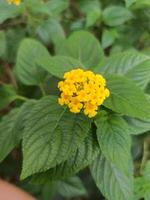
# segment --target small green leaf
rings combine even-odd
[[[107,161],[105,157],[101,154],[93,163],[91,167],[91,172],[97,186],[105,197],[106,199],[111,200],[133,200],[133,177],[131,176],[127,176],[124,174],[119,170],[110,162]]]
[[[81,62],[73,58],[65,56],[56,56],[52,57],[48,56],[50,57],[44,57],[37,60],[37,64],[41,67],[47,71],[51,74],[59,78],[63,78],[65,72],[69,71],[75,68],[84,68],[84,66],[80,63]]]
[[[114,164],[117,168],[121,170],[125,173],[128,173],[129,167],[129,161],[131,158],[130,149],[131,151],[131,138],[128,131],[128,127],[126,123],[122,118],[118,116],[113,114],[111,115],[104,111],[100,112],[99,112],[96,118],[97,134],[98,141],[102,152],[108,161]]]
[[[92,0],[94,1],[88,0],[84,1],[80,0],[79,3],[80,8],[83,13],[85,13],[86,17],[86,27],[88,27],[92,26],[100,19],[101,13],[101,5],[99,1],[97,0]]]
[[[59,181],[58,184],[58,191],[63,197],[68,198],[78,197],[83,196],[87,196],[87,192],[80,178],[76,176],[75,177],[71,177],[63,181]]]
[[[126,6],[129,7],[138,0],[125,0]]]
[[[106,8],[103,12],[103,17],[104,23],[110,26],[117,26],[123,24],[127,21],[131,19],[132,17],[133,19],[133,16],[131,12],[126,8],[121,6],[110,6]]]
[[[105,100],[104,104],[107,108],[111,109],[116,112],[132,117],[133,117],[144,120],[146,119],[150,119],[150,104],[143,91],[138,87],[133,82],[128,79],[124,77],[112,75],[107,77],[107,85],[110,91],[110,97]]]
[[[69,56],[74,58],[78,60],[82,63],[83,63],[86,68],[91,68],[97,66],[102,58],[104,57],[103,51],[98,40],[90,33],[85,31],[79,31],[75,32],[65,41],[61,44],[59,50],[58,48],[56,53],[60,55]]]
[[[59,14],[60,14],[68,8],[69,4],[69,0],[50,0],[52,1],[48,1],[46,4],[49,10],[50,13],[51,11],[52,16],[55,17],[59,16]]]
[[[102,36],[102,47],[105,48],[106,48],[112,45],[117,37],[118,37],[118,34],[116,29],[109,29],[111,30],[105,29]]]
[[[38,35],[45,44],[50,44],[48,43],[52,42],[56,45],[60,45],[60,42],[65,39],[65,34],[63,29],[59,21],[55,19],[47,19],[49,20],[45,21],[39,26],[38,27],[36,31]]]
[[[0,154],[0,161],[2,161],[12,150],[20,141],[22,137],[22,133],[25,125],[25,123],[28,117],[28,115],[33,105],[33,102],[35,101],[29,101],[25,103],[24,103],[22,107],[20,108],[13,109],[9,114],[3,117],[0,123],[0,147],[1,145]]]
[[[12,86],[7,84],[0,84],[0,110],[4,108],[10,103],[19,97],[18,96],[16,93],[16,92]]]
[[[45,47],[39,42],[33,39],[24,39],[21,43],[18,51],[16,68],[16,72],[19,79],[23,84],[28,85],[38,85],[42,82],[44,81],[46,73],[43,69],[38,66],[37,67],[36,61],[37,59],[41,59],[44,57],[50,57],[49,53]]]
[[[76,150],[87,135],[90,128],[90,122],[88,118],[81,114],[75,114],[71,113],[62,106],[59,105],[56,98],[52,96],[47,96],[38,101],[33,107],[28,119],[23,135],[23,169],[21,175],[22,179],[26,177],[36,173],[45,171],[63,162],[68,159],[71,153]]]

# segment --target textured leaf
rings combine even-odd
[[[97,186],[105,197],[109,200],[133,200],[133,185],[132,176],[127,176],[125,175],[115,167],[112,163],[108,162],[102,154],[93,162],[93,163],[91,167],[91,172]]]
[[[129,167],[129,161],[131,158],[131,153],[130,155],[131,147],[131,138],[128,131],[128,127],[124,120],[120,117],[116,115],[111,115],[104,111],[100,112],[99,112],[97,118],[96,116],[97,135],[98,141],[102,152],[106,158],[106,159],[112,163],[119,169],[126,173],[128,173]]]
[[[128,125],[128,129],[130,134],[137,135],[144,133],[150,130],[150,120],[142,120],[134,118],[126,117],[124,117],[125,120]]]
[[[136,199],[136,200],[144,198],[142,199],[147,200],[149,200],[150,196],[150,162],[149,160],[146,164],[144,171],[143,176],[137,177],[135,178],[134,183],[134,188]]]
[[[138,65],[132,69],[127,72],[126,76],[134,81],[137,85],[143,89],[146,88],[147,85],[150,81],[150,59],[146,61],[145,61],[142,63]]]
[[[86,17],[86,27],[88,27],[92,26],[97,22],[101,15],[101,5],[99,1],[97,0],[92,0],[94,1],[88,0],[84,1],[80,0],[79,3],[80,8],[83,13],[85,13]]]
[[[19,109],[13,109],[8,115],[4,116],[1,122],[0,123],[0,147],[1,145],[0,154],[0,161],[2,161],[14,147],[17,143],[18,145],[19,138],[17,134],[16,137],[12,134],[12,130],[14,126],[15,120],[16,122],[16,117],[19,111]]]
[[[80,178],[76,176],[75,177],[71,177],[63,181],[59,181],[58,187],[58,191],[62,196],[66,198],[70,198],[82,196],[87,196],[87,192]]]
[[[117,26],[122,24],[129,20],[133,17],[132,13],[126,8],[121,6],[111,6],[107,7],[105,10],[104,8],[103,15],[103,19],[106,24],[110,26]]]
[[[79,60],[82,64],[83,63],[86,68],[91,68],[97,66],[102,58],[104,57],[103,52],[98,40],[90,33],[85,31],[76,31],[78,32],[74,32],[66,41],[61,44],[59,50],[58,48],[56,54],[62,55],[69,56]]]
[[[49,44],[51,42],[52,42],[56,45],[60,45],[60,42],[65,39],[65,34],[63,28],[59,22],[58,20],[54,19],[48,19],[48,20],[43,22],[37,29],[37,31],[36,31],[38,35],[42,40],[44,43]]]
[[[138,0],[125,0],[126,6],[129,7]]]
[[[51,169],[46,172],[35,175],[32,178],[32,182],[43,184],[50,181],[59,179],[63,179],[67,177],[73,176],[75,174],[79,171],[87,166],[95,159],[99,152],[99,147],[96,140],[95,139],[94,140],[95,136],[93,138],[93,134],[90,130],[90,133],[87,138],[83,141],[77,150],[70,156],[68,160],[61,164]]]
[[[16,99],[17,99],[18,95],[17,96],[16,92],[12,86],[7,84],[0,84],[0,110],[4,108],[10,103]]]
[[[24,39],[21,43],[19,48],[17,58],[16,71],[17,75],[21,82],[25,84],[26,85],[39,85],[44,79],[46,74],[44,70],[38,66],[37,66],[36,62],[37,58],[39,59],[44,57],[48,57],[50,56],[49,53],[45,47],[39,42],[35,40],[31,39]]]
[[[59,56],[49,57],[51,56],[43,58],[42,58],[37,61],[37,64],[41,67],[47,71],[51,74],[59,78],[63,78],[65,72],[69,71],[75,68],[84,68],[84,66],[80,63],[81,62],[77,60],[70,57],[63,56]]]
[[[106,48],[112,45],[117,37],[118,37],[118,34],[116,29],[108,29],[110,30],[106,29],[103,31],[102,40],[102,47],[105,48]]]
[[[88,118],[81,114],[75,114],[71,113],[63,107],[58,104],[56,98],[52,96],[47,96],[38,101],[33,107],[27,122],[23,136],[23,168],[21,176],[22,179],[27,177],[38,172],[42,172],[54,167],[64,161],[68,159],[72,151],[76,150],[80,144],[84,139],[87,135],[90,127],[90,122]]]
[[[0,31],[0,59],[2,57],[3,58],[6,53],[6,36],[4,31]]]
[[[130,51],[128,52],[118,53],[118,54],[110,56],[106,61],[105,59],[104,67],[100,68],[100,71],[104,74],[114,74],[125,75],[134,81],[135,81],[136,84],[142,88],[145,88],[150,79],[150,64],[149,66],[150,61],[150,57],[140,53],[134,51]]]
[[[137,118],[142,119],[150,119],[150,104],[145,95],[140,88],[139,88],[131,81],[125,78],[126,77],[117,76],[113,75],[115,76],[108,76],[107,79],[107,83],[108,87],[110,90],[110,97],[105,100],[104,104],[107,108],[111,109],[116,112],[121,113],[128,116]]]
[[[67,9],[69,5],[69,0],[50,0],[52,1],[48,1],[47,4],[46,4],[49,10],[49,12],[51,12],[54,17],[59,15],[59,14]]]
[[[29,112],[32,107],[33,103],[33,101],[29,101],[29,102],[24,103],[22,107],[20,108],[13,109],[8,115],[4,116],[1,122],[0,123],[0,144],[1,148],[0,153],[0,161],[2,161],[12,150],[20,141],[21,137],[22,139],[22,134],[26,120],[27,120]]]
[[[2,24],[5,20],[16,17],[16,16],[20,14],[21,10],[21,9],[20,5],[19,7],[11,5],[10,5],[6,2],[8,1],[2,0],[0,2],[0,24]]]

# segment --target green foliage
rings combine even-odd
[[[5,84],[1,84],[0,87],[0,110],[1,110],[7,106],[7,105],[19,97],[18,96],[16,93],[16,92],[12,86],[12,85]]]
[[[49,180],[56,180],[63,179],[67,177],[72,176],[92,163],[99,153],[99,147],[95,137],[93,137],[91,130],[89,134],[90,135],[88,135],[77,150],[73,152],[67,160],[54,168],[51,169],[43,173],[38,174],[33,176],[31,180],[34,183],[38,183],[43,184],[47,182],[49,182]]]
[[[5,55],[6,51],[6,36],[4,31],[0,31],[0,57],[3,57]]]
[[[131,51],[127,52],[121,53],[114,55],[111,56],[105,61],[103,69],[102,67],[101,70],[104,74],[110,73],[108,74],[114,74],[125,75],[129,78],[133,80],[136,84],[142,88],[142,89],[146,87],[149,82],[150,76],[150,69],[149,65],[150,57],[140,53],[134,51]]]
[[[0,0],[0,21],[1,25],[0,38],[0,145],[0,174],[2,178],[13,182],[32,194],[39,200],[59,199],[60,194],[64,199],[69,200],[73,198],[82,196],[86,199],[131,200],[150,199],[150,168],[149,159],[150,151],[149,147],[150,141],[149,137],[150,125],[150,29],[150,0],[104,0],[77,0],[23,0],[19,6],[8,4],[6,0]],[[64,73],[76,68],[80,68],[102,74],[106,81],[106,86],[110,91],[110,95],[99,108],[97,115],[90,119],[82,112],[77,114],[71,113],[67,107],[58,105],[58,82],[63,78]],[[96,184],[100,194],[91,180],[89,168]],[[19,177],[24,180],[20,182]]]
[[[21,176],[22,179],[33,174],[47,170],[55,166],[68,159],[71,153],[78,148],[80,144],[84,139],[87,135],[90,128],[90,124],[88,119],[82,115],[78,115],[70,114],[67,109],[62,107],[57,103],[57,99],[53,97],[46,97],[38,101],[34,106],[28,118],[25,129],[23,135],[23,155],[24,159],[23,164],[23,168]],[[42,155],[39,157],[40,153]]]
[[[17,75],[21,82],[25,84],[26,85],[38,85],[42,83],[46,75],[45,71],[44,71],[39,67],[37,66],[36,62],[37,58],[41,58],[45,57],[50,56],[47,50],[42,44],[35,40],[31,39],[26,39],[22,41],[19,48],[17,57],[16,70]]]
[[[121,200],[127,200],[125,199],[132,200],[133,198],[133,192],[132,187],[133,189],[133,184],[132,177],[127,176],[123,173],[114,165],[110,162],[101,154],[93,163],[91,167],[91,172],[97,186],[107,199],[112,200],[116,199]]]
[[[48,56],[37,60],[37,65],[41,67],[50,73],[50,74],[59,78],[63,78],[64,73],[73,69],[79,67],[79,66],[84,68],[84,67],[81,62],[71,57],[63,56],[54,56],[52,57]]]
[[[68,39],[61,44],[56,53],[60,55],[69,56],[79,60],[82,64],[83,63],[86,68],[91,68],[97,66],[102,58],[103,58],[103,52],[101,47],[99,43],[95,37],[91,34],[87,32],[83,31],[80,31],[73,33]]]
[[[87,192],[82,182],[79,177],[75,176],[77,177],[72,177],[67,179],[64,181],[59,181],[58,186],[58,192],[64,197],[68,198],[72,198],[76,196],[87,196]]]
[[[101,5],[99,1],[98,0],[94,0],[91,2],[90,0],[84,1],[80,0],[79,2],[79,6],[80,6],[82,12],[85,13],[86,17],[86,27],[90,27],[96,24],[96,22],[100,19],[101,15]]]
[[[25,126],[26,121],[28,118],[28,109],[31,110],[29,109],[33,106],[33,102],[35,101],[29,101],[29,102],[22,104],[24,105],[20,108],[13,109],[8,115],[4,116],[2,120],[0,122],[0,144],[1,148],[0,155],[0,161],[2,161],[19,143],[22,138],[22,133]]]
[[[141,119],[149,119],[150,117],[150,104],[145,95],[143,91],[139,88],[130,80],[124,77],[120,76],[112,75],[111,77],[110,74],[107,78],[108,87],[110,90],[110,96],[104,103],[104,104],[107,108],[111,109],[116,112],[120,113],[124,115]],[[142,102],[142,107],[141,105]]]
[[[111,7],[107,7],[103,12],[103,19],[105,24],[109,26],[117,26],[122,24],[131,19],[133,16],[132,14],[128,9],[121,6],[109,6]]]
[[[120,117],[115,115],[110,115],[105,112],[99,112],[98,116],[96,117],[97,135],[98,141],[102,152],[108,161],[115,165],[118,169],[126,173],[128,173],[129,169],[129,161],[131,158],[130,152],[131,144],[131,140],[130,136],[128,132],[128,127],[124,120]]]

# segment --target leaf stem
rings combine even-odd
[[[27,97],[21,96],[17,96],[17,99],[24,101],[27,101],[29,99]]]
[[[43,96],[47,95],[46,94],[46,93],[42,84],[39,84],[39,87]]]
[[[146,137],[144,141],[143,148],[143,157],[141,162],[140,171],[141,176],[142,175],[147,161],[149,157],[149,152],[150,138],[148,137]]]

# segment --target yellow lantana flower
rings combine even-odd
[[[9,4],[14,4],[18,6],[19,4],[20,6],[21,0],[7,0]]]
[[[68,72],[67,71],[64,75],[64,80],[58,83],[58,87],[61,93],[60,97],[58,101],[60,105],[66,105],[69,107],[70,111],[74,113],[79,113],[82,109],[84,113],[84,114],[91,118],[92,117],[94,117],[97,113],[98,107],[103,104],[104,101],[110,94],[109,90],[106,87],[106,81],[103,76],[99,74],[95,74],[91,71],[85,71],[81,69],[75,69]]]

